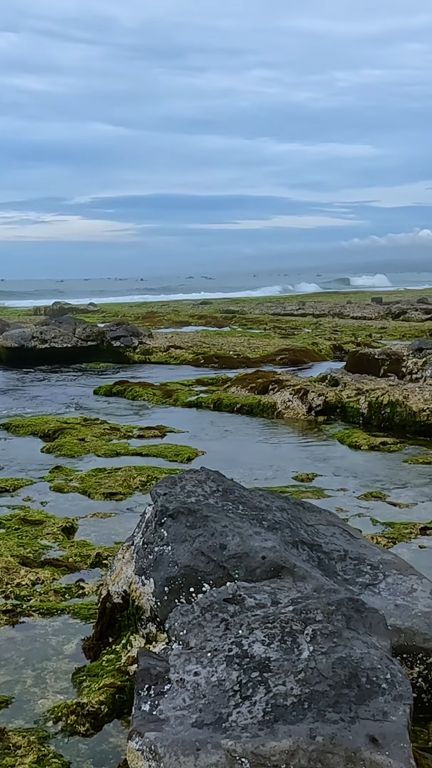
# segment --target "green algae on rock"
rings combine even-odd
[[[388,437],[372,435],[367,433],[360,429],[344,429],[332,434],[332,435],[338,442],[354,450],[367,451],[394,452],[398,452],[402,450],[404,446],[398,439]]]
[[[424,454],[416,456],[413,456],[404,460],[404,463],[412,465],[427,466],[432,465],[432,453]]]
[[[377,526],[380,526],[383,530],[377,534],[371,534],[367,536],[370,541],[384,548],[388,549],[393,547],[400,543],[404,543],[412,541],[418,538],[432,536],[432,521],[427,523],[409,522],[387,522],[378,520],[373,518],[372,523]]]
[[[20,478],[6,478],[0,477],[0,494],[11,495],[24,488],[34,484],[37,481],[28,479]]]
[[[294,475],[293,474],[293,479],[296,483],[297,482],[305,484],[309,484],[313,482],[320,476],[318,473],[311,472],[309,473],[298,473]]]
[[[70,768],[71,764],[50,746],[50,736],[48,732],[39,728],[10,728],[0,727],[0,768]]]
[[[162,478],[171,474],[175,474],[180,470],[148,466],[130,466],[107,468],[98,468],[83,472],[62,466],[56,466],[51,469],[45,479],[49,484],[52,491],[65,494],[70,493],[77,493],[96,501],[113,500],[119,501],[124,500],[136,493],[146,493]]]
[[[41,439],[46,443],[41,452],[69,458],[77,458],[90,454],[103,458],[112,458],[126,456],[154,457],[178,463],[189,463],[202,454],[194,448],[187,446],[167,444],[158,444],[131,446],[127,441],[132,439],[143,440],[162,438],[177,431],[162,425],[138,427],[113,423],[96,418],[82,417],[41,416],[18,417],[3,423],[2,428],[16,436],[33,436]]]
[[[0,695],[0,711],[8,708],[13,702],[13,697],[2,695]]]
[[[0,625],[17,623],[22,617],[46,617],[63,614],[67,614],[82,620],[84,614],[88,617],[91,611],[95,611],[96,602],[88,603],[96,589],[95,585],[79,581],[72,584],[63,584],[59,581],[62,576],[82,570],[106,567],[119,547],[98,547],[86,541],[74,539],[79,524],[73,519],[62,519],[44,512],[24,508],[0,517],[0,532],[2,547],[0,558]],[[85,604],[76,601],[84,599]]]
[[[293,485],[291,486],[265,487],[258,489],[265,491],[289,496],[289,497],[300,500],[320,500],[328,498],[330,497],[326,490],[315,486],[309,486]]]
[[[102,652],[97,660],[76,669],[72,675],[72,681],[77,693],[77,699],[65,701],[55,705],[48,711],[47,720],[54,724],[60,724],[62,732],[70,736],[90,737],[97,733],[109,722],[129,716],[132,710],[134,691],[133,674],[137,651],[143,644],[143,639],[140,635],[127,634]]]
[[[389,499],[388,494],[382,491],[376,490],[373,490],[365,492],[357,497],[360,501],[373,502],[382,502],[399,509],[410,509],[416,506],[416,503],[408,503],[400,502]]]
[[[136,401],[142,400],[151,404],[214,410],[270,418],[305,420],[316,420],[320,422],[341,421],[387,433],[428,437],[432,436],[432,401],[430,384],[388,380],[369,377],[355,377],[343,371],[324,374],[315,378],[303,379],[291,374],[259,370],[240,374],[233,377],[204,377],[189,381],[160,383],[119,381],[99,387],[94,391],[97,396],[120,397]]]

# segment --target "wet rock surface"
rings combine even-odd
[[[374,547],[333,514],[306,503],[243,488],[218,473],[203,469],[163,480],[152,491],[152,503],[111,568],[91,643],[94,650],[108,646],[121,630],[132,603],[140,617],[144,646],[150,647],[152,636],[166,634],[165,647],[156,654],[144,648],[139,654],[134,711],[128,756],[131,767],[246,766],[257,768],[295,765],[301,768],[410,768],[414,765],[408,733],[412,704],[411,686],[394,656],[432,653],[432,583],[392,553]]]
[[[428,381],[432,376],[432,339],[420,339],[408,345],[398,345],[381,349],[361,349],[351,351],[348,355],[345,368],[349,373],[366,375],[380,378],[395,377],[402,380],[411,381]]]
[[[54,318],[45,318],[34,325],[7,328],[0,336],[0,362],[13,367],[66,364],[93,361],[123,362],[128,360],[128,355],[142,348],[151,334],[147,331],[143,331],[133,326],[120,323],[112,323],[102,327],[84,321],[69,315],[64,315]]]

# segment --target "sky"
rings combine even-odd
[[[429,0],[305,0],[296,4],[281,0],[46,0],[14,0],[0,9],[0,277],[21,277],[133,275],[157,271],[232,268],[341,262],[349,273],[361,262],[379,266],[395,261],[409,269],[414,262],[432,266],[432,156],[430,140],[432,117],[432,6]]]

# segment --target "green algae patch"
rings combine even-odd
[[[222,412],[269,418],[274,418],[276,414],[276,407],[274,403],[255,393],[243,393],[231,390],[232,378],[223,376],[197,378],[197,380],[177,382],[166,382],[159,384],[140,382],[120,381],[98,387],[93,393],[98,396],[123,398],[134,401],[143,401],[153,405],[161,406],[182,407],[213,410]],[[267,372],[261,372],[265,377]]]
[[[412,541],[418,538],[432,536],[432,521],[427,523],[399,522],[384,522],[373,518],[371,521],[374,525],[382,527],[382,531],[378,534],[373,534],[366,536],[371,542],[387,549],[394,547],[398,544]]]
[[[376,490],[371,490],[373,491],[368,491],[358,496],[358,500],[369,502],[369,501],[376,502],[387,502],[388,498],[388,494],[384,492]]]
[[[0,494],[11,495],[24,488],[34,484],[36,481],[28,479],[20,478],[6,478],[0,477]]]
[[[295,485],[291,486],[268,487],[262,488],[258,490],[289,496],[291,498],[299,500],[322,500],[330,497],[326,490],[319,487],[311,486],[306,486]]]
[[[79,527],[76,520],[59,518],[40,511],[24,508],[0,517],[0,625],[15,624],[25,617],[48,617],[64,614],[70,615],[80,620],[86,620],[92,610],[94,616],[96,605],[93,598],[97,585],[80,581],[70,584],[62,584],[59,579],[68,574],[95,568],[106,568],[119,547],[98,547],[86,541],[74,539]]]
[[[130,716],[132,710],[134,693],[133,673],[137,651],[143,644],[143,638],[138,635],[128,634],[102,652],[97,660],[76,669],[72,676],[72,681],[77,693],[77,698],[54,705],[48,712],[47,719],[50,723],[61,726],[62,732],[70,736],[90,737],[99,732],[108,722]]]
[[[411,509],[415,507],[417,503],[408,503],[400,502],[390,499],[386,493],[381,491],[376,490],[372,490],[364,493],[357,497],[360,501],[373,502],[380,502],[385,503],[395,508],[402,509]]]
[[[411,465],[429,466],[432,465],[432,453],[428,453],[430,454],[425,454],[417,456],[414,456],[404,460],[404,463]]]
[[[20,729],[11,729],[0,727],[0,768],[70,768],[71,764],[50,746],[50,735],[44,730],[38,728]]]
[[[338,442],[354,450],[364,451],[399,452],[405,447],[399,440],[389,437],[372,435],[367,433],[360,429],[345,429],[337,432],[332,435]]]
[[[91,454],[101,458],[114,458],[124,456],[135,456],[154,457],[181,463],[189,463],[199,456],[201,452],[187,446],[167,445],[147,445],[131,446],[129,440],[140,440],[161,439],[177,431],[162,425],[139,427],[113,423],[101,419],[86,417],[63,417],[42,415],[31,417],[18,417],[5,422],[1,425],[3,429],[16,436],[30,436],[38,438],[46,442],[41,452],[68,458],[78,458]]]
[[[129,466],[109,468],[98,468],[83,472],[62,466],[56,466],[51,469],[45,479],[49,484],[52,491],[63,494],[72,493],[77,493],[97,501],[113,500],[118,501],[124,500],[136,493],[147,493],[159,480],[168,475],[175,474],[180,470],[147,466]]]
[[[13,702],[13,697],[6,696],[4,695],[0,695],[0,711],[8,708]]]
[[[293,480],[296,482],[304,484],[309,484],[315,481],[320,475],[317,473],[312,472],[310,473],[298,473],[294,475],[293,476]]]

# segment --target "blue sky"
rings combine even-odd
[[[133,274],[157,270],[279,264],[317,263],[332,258],[354,266],[361,262],[382,263],[394,259],[409,266],[413,257],[428,266],[432,255],[432,161],[430,143],[432,109],[432,7],[429,0],[362,0],[308,0],[295,4],[280,0],[122,0],[15,0],[0,9],[0,272],[5,276],[63,276]]]

